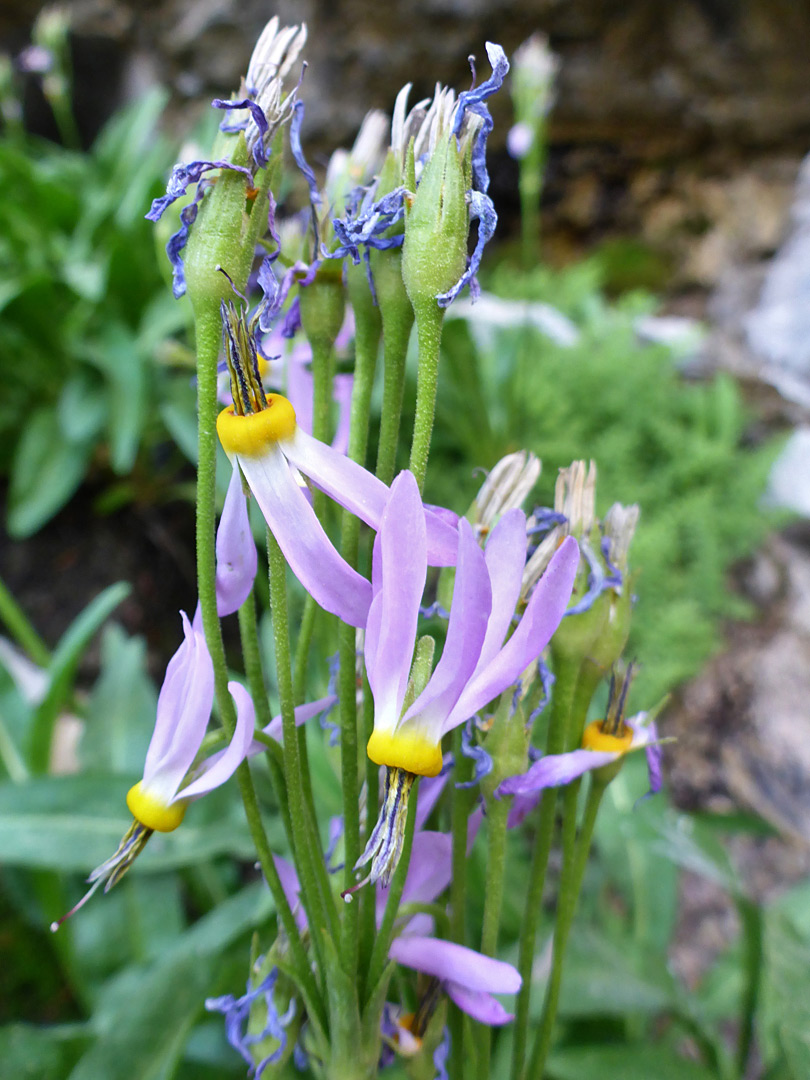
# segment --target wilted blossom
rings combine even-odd
[[[475,248],[461,276],[450,289],[436,297],[441,307],[448,306],[467,283],[477,295],[476,275],[485,245],[494,233],[498,215],[487,193],[489,178],[486,165],[486,140],[494,125],[486,102],[502,85],[509,66],[503,48],[488,41],[486,50],[492,69],[490,77],[478,86],[455,96],[454,91],[437,84],[433,100],[423,100],[406,113],[411,84],[407,84],[398,94],[393,112],[391,142],[385,171],[387,183],[369,189],[355,208],[350,208],[346,218],[332,222],[340,246],[332,253],[335,258],[350,255],[355,264],[360,261],[362,247],[367,254],[369,248],[386,249],[403,243],[403,231],[391,228],[403,220],[418,194],[420,182],[429,162],[436,152],[444,154],[446,141],[453,138],[456,149],[463,154],[466,146],[471,146],[472,185],[466,196],[467,208],[465,238],[471,221],[478,220],[478,234]],[[407,192],[406,162],[411,141],[413,146],[416,192]]]
[[[250,1067],[255,1077],[260,1077],[267,1066],[278,1061],[285,1052],[287,1041],[286,1028],[295,1016],[296,1006],[295,999],[291,1000],[285,1012],[279,1013],[274,1001],[275,988],[279,975],[279,968],[273,967],[267,976],[253,987],[248,979],[245,994],[237,999],[233,994],[205,1000],[205,1008],[209,1011],[222,1013],[225,1018],[225,1032],[229,1043],[243,1058]],[[252,1033],[247,1030],[254,1004],[260,1000],[264,1003],[265,1015],[263,1029]],[[256,1064],[250,1048],[269,1038],[276,1040],[279,1046]]]
[[[182,256],[191,228],[197,217],[200,203],[210,185],[208,174],[221,170],[230,170],[244,175],[248,188],[254,185],[254,171],[267,165],[269,148],[275,132],[292,117],[298,85],[285,90],[285,82],[306,40],[306,26],[286,27],[279,31],[278,17],[272,17],[256,45],[242,89],[242,97],[228,101],[214,99],[213,107],[228,111],[228,116],[221,126],[224,132],[244,131],[252,167],[236,163],[229,157],[181,162],[173,166],[165,195],[154,199],[146,218],[157,223],[171,203],[184,196],[191,185],[197,185],[193,200],[180,211],[181,228],[169,238],[166,249],[173,271],[173,293],[177,299],[186,292],[185,273]]]
[[[601,594],[610,588],[617,597],[622,595],[627,569],[628,550],[639,519],[639,506],[613,505],[602,523],[597,520],[595,508],[597,471],[594,462],[574,461],[569,468],[561,469],[556,484],[553,512],[546,510],[536,512],[534,521],[530,520],[530,528],[546,534],[526,564],[522,594],[527,595],[563,537],[573,534],[579,540],[583,561],[583,575],[587,574],[587,583],[582,594],[566,614],[572,616],[590,609]]]
[[[522,450],[505,456],[499,460],[489,473],[473,503],[469,516],[479,535],[485,537],[504,513],[511,509],[520,508],[539,478],[542,466],[538,458],[530,451]]]

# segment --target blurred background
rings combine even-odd
[[[650,977],[650,953],[633,972],[637,993],[609,1011],[583,968],[563,1010],[574,1047],[588,1033],[632,1047],[647,1071],[559,1056],[554,1077],[665,1075],[633,1042],[674,1039],[684,1061],[706,1063],[694,1011],[717,1023],[719,1045],[754,1016],[758,1046],[739,1075],[797,1079],[810,1075],[804,957],[810,957],[810,716],[810,164],[801,164],[810,147],[810,5],[780,0],[524,0],[294,3],[80,0],[64,4],[68,113],[48,99],[46,73],[28,48],[41,5],[23,1],[0,8],[4,131],[0,220],[0,510],[4,523],[0,560],[6,628],[23,648],[28,669],[4,645],[3,781],[0,785],[1,940],[12,958],[0,981],[0,1046],[19,1054],[13,1076],[68,1076],[89,1035],[29,1043],[27,1023],[83,1024],[106,980],[126,965],[149,965],[157,947],[120,942],[106,954],[98,942],[114,920],[108,913],[89,935],[90,962],[42,933],[97,859],[93,845],[64,856],[83,819],[56,844],[53,821],[86,805],[80,788],[41,786],[62,774],[105,778],[93,797],[102,817],[139,759],[152,726],[154,687],[177,643],[177,610],[194,608],[192,366],[187,309],[170,298],[161,233],[142,218],[191,133],[206,146],[211,100],[236,87],[267,17],[307,22],[304,144],[320,171],[334,148],[350,144],[367,109],[390,111],[396,92],[410,80],[415,98],[431,95],[436,81],[464,89],[472,53],[486,76],[485,40],[498,41],[509,55],[531,34],[542,31],[559,63],[544,139],[539,256],[521,263],[520,163],[506,149],[515,116],[508,91],[493,98],[489,166],[500,222],[481,277],[485,290],[501,300],[549,306],[565,318],[575,337],[500,328],[472,310],[448,321],[434,466],[428,493],[437,501],[475,495],[474,466],[490,467],[506,452],[528,445],[545,460],[540,501],[550,503],[556,469],[577,456],[598,460],[600,511],[616,499],[642,504],[642,523],[633,557],[640,574],[633,644],[642,662],[637,708],[670,693],[665,715],[667,797],[649,819],[622,824],[629,779],[603,826],[588,915],[609,964],[619,964],[623,938],[599,916],[607,895],[614,924],[646,905],[631,931],[678,983],[671,1001]],[[215,879],[187,873],[195,845],[133,875],[134,891],[159,880],[176,913],[175,932],[234,896],[245,878],[222,866],[237,856],[224,836],[209,854]],[[52,739],[38,767],[14,748],[45,701]],[[227,1048],[207,1051],[205,1030],[178,1075],[229,1075]],[[460,417],[472,398],[485,401],[484,416]],[[71,872],[77,884],[65,889],[46,876]],[[13,633],[16,604],[29,629]],[[100,638],[95,631],[115,608],[114,621]],[[749,993],[741,1022],[734,1003]]]

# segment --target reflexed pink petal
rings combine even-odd
[[[204,772],[195,780],[180,792],[178,797],[182,799],[197,798],[226,782],[245,758],[249,746],[251,742],[255,725],[255,714],[253,702],[247,690],[239,682],[233,681],[228,683],[228,688],[237,706],[237,721],[233,737],[228,747],[223,751],[209,758],[203,765]]]
[[[279,443],[281,450],[292,464],[337,502],[377,530],[389,495],[388,487],[365,469],[331,447],[321,442],[297,427],[294,436]]]
[[[241,476],[238,466],[234,466],[216,536],[216,582],[217,610],[220,617],[224,617],[238,610],[251,591],[257,570],[257,553],[248,518],[247,501],[243,492]]]
[[[383,586],[375,597],[366,632],[366,659],[368,676],[375,703],[375,728],[393,729],[399,717],[406,690],[415,644],[419,606],[424,586],[427,567],[425,548],[425,520],[416,480],[410,472],[404,471],[395,478],[381,521],[378,537],[379,557]]]
[[[427,556],[429,565],[441,567],[455,565],[457,549],[457,520],[456,515],[449,511],[440,511],[440,508],[425,507],[425,514],[427,533]]]
[[[526,558],[527,539],[525,513],[516,508],[508,511],[501,517],[488,538],[484,553],[492,590],[493,604],[486,635],[479,662],[479,669],[483,669],[501,648],[511,624],[520,593]]]
[[[304,587],[323,608],[355,626],[364,626],[371,599],[371,587],[369,582],[355,571],[339,556],[293,476],[281,451],[272,445],[261,457],[239,456],[240,465],[263,514],[290,566]]]
[[[474,535],[471,525],[465,519],[461,519],[458,528],[458,564],[446,641],[441,658],[424,690],[407,711],[401,722],[403,726],[414,719],[435,733],[437,742],[441,738],[443,722],[463,691],[477,665],[481,647],[485,637],[492,601],[489,579],[483,554]]]
[[[313,438],[299,427],[291,439],[285,440],[279,444],[290,462],[312,481],[315,485],[374,529],[379,529],[383,511],[389,495],[389,489],[371,473],[331,447]],[[427,557],[429,566],[454,565],[457,546],[457,531],[444,515],[426,507],[424,511],[427,535]]]
[[[462,945],[430,937],[402,936],[394,939],[389,950],[389,957],[404,965],[441,979],[457,983],[469,990],[500,993],[516,993],[520,988],[522,981],[519,973],[512,965],[483,955]]]
[[[635,716],[627,719],[626,723],[634,732],[632,749],[644,748],[646,755],[650,787],[648,795],[654,794],[661,790],[662,782],[662,748],[658,743],[659,736],[655,722],[646,723],[647,713],[641,712]]]
[[[312,702],[295,707],[295,723],[297,727],[319,715],[337,702],[337,697],[332,694]],[[281,714],[272,719],[270,723],[262,729],[264,733],[278,742],[282,743],[282,732],[283,726]],[[248,750],[248,756],[252,756],[267,749],[261,742],[252,741]]]
[[[460,984],[451,981],[446,983],[444,989],[453,1002],[463,1011],[481,1023],[491,1026],[499,1026],[507,1023],[514,1019],[514,1015],[507,1012],[500,1003],[488,993],[479,991],[473,991]]]
[[[145,761],[144,782],[167,800],[173,796],[196,756],[206,730],[213,702],[214,688],[213,665],[202,634],[194,631],[185,613],[181,613],[184,631],[184,641],[170,662],[158,700],[155,729]]]
[[[525,774],[510,777],[503,781],[496,790],[496,796],[500,798],[511,794],[526,794],[546,788],[562,786],[581,776],[586,772],[614,761],[620,755],[614,752],[579,749],[571,752],[557,755],[547,755],[533,764]]]
[[[539,657],[562,619],[572,591],[579,559],[578,544],[569,536],[563,541],[534,590],[519,625],[512,636],[486,667],[474,675],[444,726],[445,732],[475,714],[515,681],[531,662]]]

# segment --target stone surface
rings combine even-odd
[[[768,255],[780,238],[792,174],[810,139],[810,87],[806,75],[806,43],[810,38],[810,6],[778,0],[690,0],[662,5],[654,0],[422,0],[379,5],[371,0],[281,0],[270,7],[262,0],[66,0],[74,19],[74,42],[80,118],[87,139],[116,104],[157,80],[172,89],[176,131],[188,130],[188,116],[236,85],[267,16],[309,23],[306,137],[318,160],[353,136],[367,108],[390,108],[399,86],[412,79],[417,94],[430,94],[437,79],[462,89],[469,81],[467,54],[476,53],[485,69],[483,42],[495,38],[511,53],[533,30],[543,30],[563,61],[556,106],[550,120],[551,153],[545,192],[547,250],[573,256],[583,244],[613,233],[640,235],[671,258],[678,284],[711,287],[740,251]],[[494,99],[493,190],[506,227],[516,219],[516,167],[502,149],[512,117],[507,94]],[[0,12],[0,32],[11,51],[21,49],[39,4],[24,0]]]
[[[667,752],[672,790],[677,803],[686,808],[728,812],[742,808],[755,811],[784,835],[810,848],[810,715],[806,709],[810,694],[810,534],[806,527],[793,527],[787,536],[774,536],[741,576],[741,584],[751,599],[760,605],[762,615],[752,624],[735,624],[729,631],[729,650],[712,662],[703,674],[683,691],[679,704],[664,725],[664,731],[678,740]]]

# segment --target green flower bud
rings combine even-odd
[[[309,285],[299,289],[299,297],[302,328],[312,348],[314,354],[331,350],[343,323],[345,312],[345,292],[342,280],[342,265],[338,262],[327,261],[322,263],[313,282]]]
[[[232,299],[234,294],[229,276],[237,290],[244,290],[254,257],[257,231],[250,228],[253,212],[262,215],[265,223],[267,219],[267,194],[249,198],[245,175],[224,168],[201,203],[195,223],[190,233],[184,257],[186,290],[197,315],[214,304],[218,312],[220,302]],[[232,158],[235,165],[246,165],[249,159],[244,135],[240,133]],[[229,277],[219,271],[224,270]]]
[[[463,157],[457,148],[455,137],[448,133],[440,139],[422,174],[412,205],[406,216],[402,268],[404,284],[414,308],[436,306],[436,297],[448,291],[461,278],[466,266],[469,221]]]

